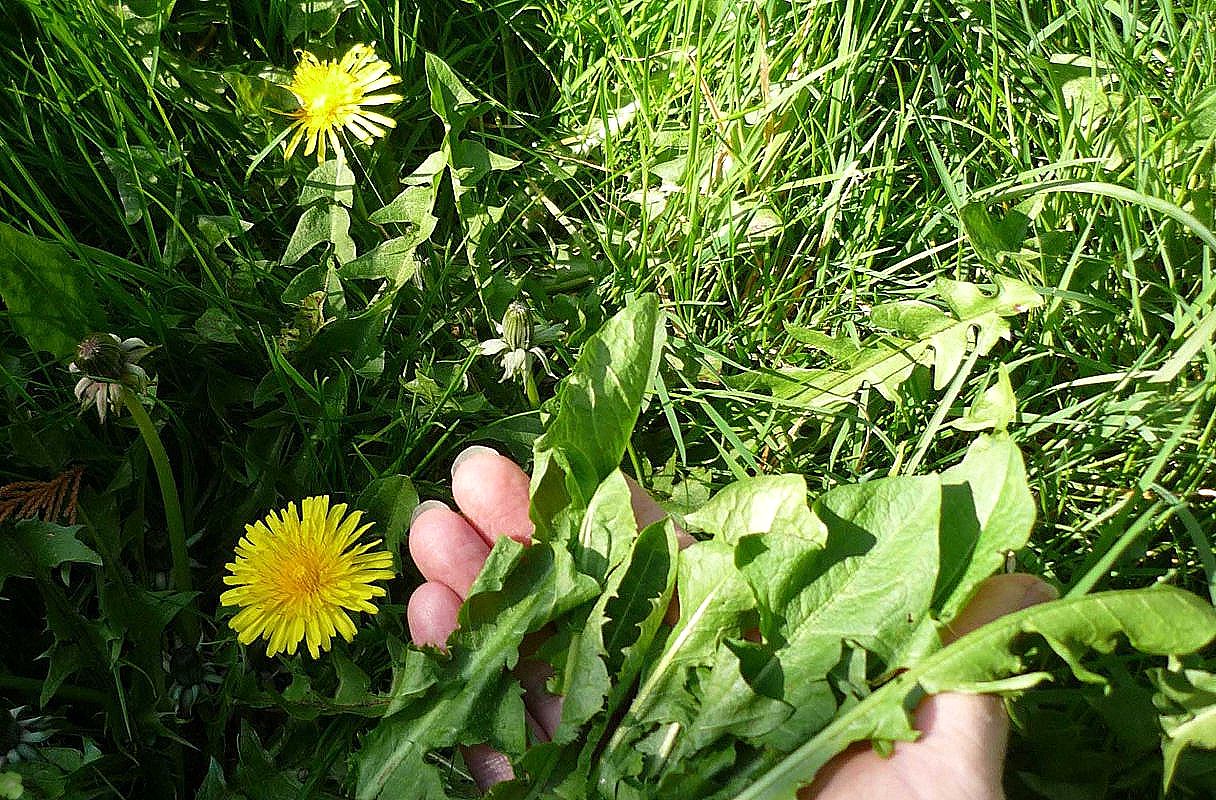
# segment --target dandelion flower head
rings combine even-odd
[[[396,123],[391,117],[372,111],[368,107],[398,102],[403,98],[397,94],[374,94],[380,90],[400,83],[400,77],[388,73],[390,65],[378,57],[369,45],[358,44],[351,47],[340,60],[321,60],[308,51],[298,51],[300,60],[287,87],[297,98],[300,107],[288,114],[296,120],[291,124],[295,129],[287,144],[285,158],[291,158],[301,142],[305,140],[304,156],[311,155],[315,150],[319,164],[325,160],[327,141],[337,155],[342,153],[339,131],[344,129],[360,142],[369,143],[375,138],[384,136]]]
[[[235,562],[228,564],[224,582],[233,587],[220,595],[223,605],[241,607],[229,623],[246,646],[260,637],[266,639],[268,656],[283,652],[294,655],[303,640],[313,658],[328,649],[336,633],[349,642],[357,631],[348,611],[376,613],[378,608],[368,601],[387,592],[373,582],[393,578],[391,553],[374,549],[381,540],[355,544],[371,524],[360,526],[361,512],[346,513],[346,504],[330,505],[327,495],[303,499],[299,514],[294,502],[278,513],[272,512],[264,519],[248,526],[237,546]]]

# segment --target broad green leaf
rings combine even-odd
[[[997,432],[1004,432],[1017,415],[1016,397],[1005,364],[998,364],[996,382],[985,388],[968,409],[964,417],[951,423],[953,427],[966,431],[975,431],[991,429]]]
[[[523,162],[490,151],[484,144],[476,141],[458,140],[451,144],[451,164],[454,182],[457,187],[456,195],[458,199],[462,193],[461,188],[473,186],[491,171],[506,171],[518,166]]]
[[[730,484],[712,498],[701,508],[685,516],[684,522],[690,529],[716,534],[732,544],[748,534],[773,533],[799,538],[822,545],[827,533],[821,521],[811,513],[807,505],[807,492],[805,479],[799,475],[782,475],[778,476],[758,476]]]
[[[1006,254],[1019,252],[1024,236],[1024,232],[1011,231],[996,221],[982,202],[969,202],[960,209],[959,215],[964,231],[977,253],[988,262],[999,265]]]
[[[944,619],[950,619],[960,611],[980,582],[1000,569],[1007,552],[1020,550],[1028,540],[1035,517],[1035,503],[1028,487],[1021,453],[1008,435],[980,436],[971,446],[961,463],[942,473],[941,569],[934,601]]]
[[[0,222],[0,295],[6,307],[5,314],[17,332],[25,338],[33,350],[49,352],[58,359],[74,352],[77,343],[88,333],[105,328],[104,316],[91,282],[78,264],[67,256],[60,246],[43,241]]]
[[[10,800],[18,800],[23,797],[24,793],[23,780],[20,773],[7,771],[5,772],[0,772],[0,797]]]
[[[349,208],[353,205],[355,176],[353,172],[345,162],[337,159],[331,159],[320,164],[312,171],[304,182],[298,202],[301,207],[306,207],[323,200],[329,203],[335,203]]]
[[[395,238],[382,243],[372,250],[344,264],[338,272],[343,278],[374,279],[386,279],[390,288],[395,289],[402,286],[413,277],[419,266],[414,254],[420,241],[429,237],[431,231],[427,230],[419,239],[415,236]]]
[[[1196,96],[1187,110],[1185,118],[1189,124],[1188,135],[1197,142],[1206,142],[1216,136],[1216,86],[1210,86]]]
[[[336,704],[354,704],[364,700],[368,697],[370,686],[370,678],[350,657],[340,650],[335,650],[331,655],[331,660],[338,678],[339,684],[333,699]]]
[[[1186,749],[1196,747],[1208,750],[1216,750],[1216,674],[1195,669],[1160,669],[1150,672],[1150,677],[1157,688],[1153,701],[1159,711],[1163,735],[1161,745],[1164,763],[1163,776],[1163,792],[1168,794],[1181,756]]]
[[[437,220],[432,213],[436,195],[436,185],[408,185],[400,194],[386,205],[370,215],[369,220],[376,224],[402,223],[411,225],[415,231],[427,231],[426,235],[420,235],[419,241],[425,240],[434,229]]]
[[[837,716],[829,726],[745,787],[731,787],[714,798],[732,797],[738,800],[788,800],[799,786],[806,785],[827,762],[855,741],[915,739],[907,714],[924,695],[948,691],[983,692],[1025,689],[1049,677],[1046,672],[1027,672],[1021,645],[1027,636],[1039,637],[1064,659],[1082,681],[1102,680],[1080,662],[1087,651],[1109,653],[1124,639],[1134,648],[1149,655],[1178,655],[1196,652],[1216,637],[1216,612],[1208,603],[1191,594],[1163,584],[1149,589],[1109,592],[1058,600],[1007,615],[965,636],[918,663],[850,709]]]
[[[227,315],[222,309],[213,306],[207,308],[195,322],[194,328],[200,337],[210,342],[233,344],[239,341],[237,333],[240,329],[240,324]]]
[[[196,226],[203,241],[208,249],[214,250],[220,245],[232,238],[239,237],[252,228],[254,224],[243,220],[238,217],[229,215],[219,216],[200,215],[196,219]]]
[[[826,547],[821,548],[778,535],[753,536],[741,542],[737,559],[759,602],[761,633],[776,645],[787,677],[820,678],[839,660],[843,641],[849,639],[884,657],[891,657],[927,612],[938,567],[938,535],[941,507],[941,489],[937,476],[911,478],[895,477],[834,489],[817,500],[812,509],[827,531]]]
[[[229,790],[224,777],[223,768],[213,756],[209,762],[207,774],[195,794],[195,800],[235,800],[241,796],[232,794]]]
[[[458,137],[470,117],[477,111],[479,104],[476,97],[472,95],[448,65],[437,55],[427,52],[425,58],[425,69],[432,111],[443,121],[446,130],[452,139]]]
[[[355,503],[355,507],[365,512],[365,519],[375,523],[373,534],[384,541],[384,546],[393,556],[395,573],[402,573],[401,555],[402,545],[408,532],[412,513],[418,502],[418,495],[409,477],[398,474],[379,477],[368,484]]]
[[[347,0],[288,0],[285,4],[286,14],[286,22],[284,26],[284,34],[288,41],[294,41],[303,34],[308,34],[312,37],[319,38],[334,29],[340,16],[347,7]]]
[[[558,481],[557,472],[564,476],[564,496],[584,509],[603,479],[618,467],[639,414],[643,400],[657,369],[666,335],[657,297],[646,295],[631,302],[585,343],[571,375],[565,380],[557,397],[557,408],[544,434],[536,442],[532,483],[533,515],[542,537],[555,508],[565,503],[557,497],[563,490],[549,482]]]
[[[592,497],[585,512],[575,540],[570,543],[577,567],[581,573],[591,576],[600,582],[624,559],[634,545],[635,519],[632,508],[630,490],[622,473],[615,469],[598,487]]]
[[[304,209],[281,260],[284,265],[293,265],[318,244],[332,243],[337,260],[343,264],[353,259],[356,254],[355,244],[349,233],[350,219],[348,211],[339,205],[318,205]]]

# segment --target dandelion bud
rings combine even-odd
[[[502,322],[502,336],[509,350],[518,350],[525,351],[531,346],[532,332],[532,318],[530,310],[527,304],[521,301],[515,301],[508,306]]]

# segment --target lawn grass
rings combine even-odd
[[[1018,405],[1009,431],[1024,450],[1040,520],[1016,567],[1045,576],[1067,593],[1169,582],[1209,595],[1216,513],[1216,278],[1213,274],[1213,143],[1216,132],[1216,12],[1211,3],[911,0],[811,2],[396,2],[263,2],[18,0],[0,12],[0,222],[59,246],[89,281],[113,332],[155,344],[156,418],[176,473],[191,544],[206,666],[226,681],[190,710],[174,711],[165,682],[139,672],[161,662],[160,648],[112,626],[167,583],[170,559],[155,474],[129,419],[103,426],[76,411],[65,360],[33,351],[1,311],[0,482],[46,480],[72,463],[85,465],[80,514],[115,592],[100,592],[76,570],[49,595],[88,612],[43,619],[41,594],[9,583],[0,619],[13,644],[0,659],[0,686],[17,706],[48,668],[36,658],[57,641],[56,669],[91,663],[79,638],[111,653],[101,674],[70,673],[49,708],[63,717],[61,747],[96,740],[105,756],[71,780],[81,796],[158,796],[199,786],[212,763],[238,792],[266,781],[293,796],[334,797],[359,720],[346,716],[268,725],[273,691],[309,685],[269,660],[243,657],[215,612],[222,568],[243,525],[286,500],[324,492],[353,501],[406,475],[421,497],[444,496],[450,461],[466,444],[485,443],[525,459],[541,422],[522,387],[476,351],[514,298],[527,297],[536,316],[563,329],[538,392],[546,400],[589,334],[630,295],[657,291],[670,315],[671,349],[626,465],[679,510],[745,474],[803,472],[814,494],[838,484],[953,465],[974,435],[953,425],[1006,368]],[[385,313],[354,323],[374,289],[352,284],[340,308],[330,287],[323,313],[336,333],[319,343],[301,332],[301,270],[321,262],[318,250],[291,267],[279,263],[300,215],[297,198],[314,162],[264,151],[286,124],[282,89],[297,47],[339,53],[351,42],[373,42],[402,78],[396,128],[384,142],[350,151],[356,182],[352,234],[362,253],[401,231],[368,220],[445,136],[429,104],[423,53],[438,54],[484,104],[463,135],[521,163],[483,176],[462,200],[440,191],[435,231]],[[1015,704],[1016,737],[1007,784],[1013,797],[1149,797],[1161,786],[1150,700],[1131,681],[1143,666],[1124,658],[1114,690],[1039,692]],[[872,310],[897,299],[940,303],[939,278],[989,286],[999,274],[1026,282],[1044,302],[1008,318],[1012,334],[937,385],[923,364],[879,391],[874,380],[834,397],[806,389],[810,369],[841,366],[807,330],[857,344],[876,342]],[[416,577],[409,564],[358,663],[373,664]],[[1200,758],[1178,778],[1176,796],[1207,796],[1211,781]],[[326,752],[325,768],[295,775],[314,752]],[[196,650],[171,628],[165,652]],[[176,736],[198,748],[171,751]]]

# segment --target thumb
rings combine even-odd
[[[948,644],[980,627],[1003,616],[1058,597],[1058,592],[1051,586],[1035,576],[1023,573],[1012,573],[992,576],[981,583],[972,599],[959,615],[946,626],[943,643]]]
[[[981,786],[1000,787],[1008,735],[1008,719],[1001,700],[996,696],[955,693],[944,693],[924,699],[916,710],[916,727],[922,734],[914,746],[970,764]],[[1016,573],[993,576],[982,583],[970,603],[947,627],[943,639],[946,644],[1003,616],[1058,597],[1056,589],[1034,576]]]
[[[1009,724],[999,697],[958,693],[945,693],[925,698],[916,709],[915,727],[922,733],[916,741],[895,743],[893,754],[887,759],[865,744],[857,744],[832,760],[798,796],[826,800],[887,795],[947,798],[1002,798],[1000,786]],[[1055,590],[1040,580],[1027,574],[999,575],[982,582],[970,603],[949,625],[943,638],[946,644],[999,617],[1056,597]]]

